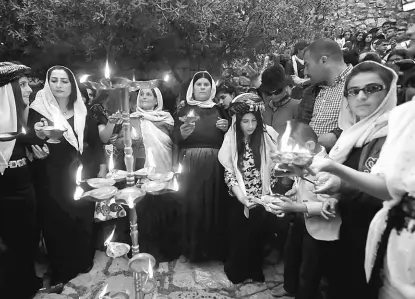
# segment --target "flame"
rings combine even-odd
[[[131,126],[131,135],[132,139],[136,139],[138,138],[138,134],[134,126]]]
[[[108,167],[109,172],[112,172],[114,168],[114,163],[113,152],[111,152],[109,160]]]
[[[77,186],[74,194],[74,200],[79,200],[82,196],[84,192],[84,190],[79,186]]]
[[[133,76],[132,81],[135,82],[136,80],[135,73],[133,73]]]
[[[132,195],[129,195],[127,200],[128,206],[130,209],[134,209],[134,199],[130,196]]]
[[[195,117],[196,116],[194,111],[192,108],[187,115],[189,117]]]
[[[154,168],[156,167],[153,155],[151,149],[148,149],[147,158],[148,164],[149,166]]]
[[[24,134],[26,134],[26,131],[24,127],[22,127],[21,133]]]
[[[170,77],[169,73],[168,75],[167,73],[164,78],[164,81],[167,82],[169,81]]]
[[[149,258],[148,272],[148,276],[151,280],[153,277],[153,270],[152,268],[150,259]]]
[[[180,162],[178,168],[177,173],[179,173],[179,175],[182,171],[182,166]]]
[[[76,184],[79,185],[81,183],[82,179],[82,174],[83,166],[84,165],[80,164],[77,170],[76,177]]]
[[[112,239],[114,235],[116,227],[115,226],[112,232],[109,236],[104,243],[104,246],[107,246]]]
[[[83,83],[87,81],[87,78],[91,75],[86,74],[80,77],[80,83]]]
[[[174,191],[178,191],[179,190],[179,186],[176,176],[174,176],[173,181],[173,189]]]
[[[84,192],[84,190],[79,186],[82,180],[82,174],[83,166],[84,165],[80,164],[77,170],[76,175],[76,184],[77,186],[74,195],[74,200],[79,200],[82,196]]]
[[[282,150],[284,153],[284,151],[288,152],[292,150],[292,148],[289,144],[289,141],[291,133],[291,124],[288,120],[287,125],[285,131],[281,138],[280,143],[281,152]]]
[[[105,73],[104,71],[105,77],[106,79],[110,79],[110,70],[108,60],[107,58],[105,68]]]
[[[63,129],[64,127],[62,122],[60,116],[56,116],[58,117],[54,117],[54,128],[57,129]]]
[[[102,291],[99,295],[98,298],[101,299],[102,299],[107,292],[107,290],[108,284],[106,284]]]

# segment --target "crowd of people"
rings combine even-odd
[[[226,81],[218,85],[207,71],[196,72],[188,86],[185,98],[173,113],[164,110],[162,92],[158,87],[130,93],[130,106],[135,170],[154,165],[158,174],[181,169],[179,190],[171,195],[178,204],[179,252],[181,262],[223,261],[226,275],[234,285],[248,281],[265,282],[262,268],[266,245],[277,236],[277,242],[272,243],[282,254],[284,262],[284,284],[272,290],[274,297],[317,298],[322,280],[327,281],[327,298],[415,298],[415,210],[415,110],[411,81],[407,78],[415,51],[415,27],[409,27],[408,34],[411,41],[400,53],[397,45],[404,46],[401,37],[392,42],[396,29],[385,23],[382,29],[388,35],[382,38],[377,31],[352,33],[339,31],[335,39],[319,39],[310,43],[300,42],[294,48],[293,56],[288,61],[276,60],[252,81],[252,86],[243,92]],[[106,177],[109,152],[117,169],[124,169],[122,118],[109,93],[95,93],[91,87],[79,85],[73,72],[64,66],[53,66],[47,72],[44,86],[29,103],[30,90],[27,78],[30,68],[18,62],[0,62],[0,133],[19,132],[15,140],[0,142],[0,257],[0,293],[9,298],[31,298],[43,286],[34,269],[35,256],[40,237],[44,241],[50,264],[51,282],[43,292],[59,292],[63,285],[81,273],[86,273],[92,268],[97,234],[96,221],[116,220],[128,224],[127,211],[111,200],[98,204],[74,199],[77,168],[83,164],[82,178]],[[315,158],[307,168],[279,164],[273,158],[286,142],[306,150]],[[59,143],[49,142],[43,128],[58,125],[65,130]],[[276,193],[285,195],[265,208],[257,202]],[[359,55],[357,61],[350,61],[350,51]],[[290,170],[287,176],[280,167]]]

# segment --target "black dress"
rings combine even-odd
[[[94,203],[73,199],[76,187],[75,177],[78,166],[81,162],[84,167],[82,178],[95,177],[99,170],[99,164],[103,162],[105,158],[96,123],[91,117],[87,116],[84,134],[84,150],[82,155],[71,145],[62,137],[59,144],[48,144],[50,154],[46,159],[38,161],[37,169],[42,177],[37,181],[39,193],[38,203],[43,215],[41,225],[50,261],[52,273],[52,284],[69,281],[80,273],[86,272],[93,266],[94,248],[93,222],[94,218]],[[28,127],[32,127],[44,116],[33,110],[29,111]],[[70,125],[74,127],[74,119],[72,116],[68,121]]]
[[[338,278],[340,287],[338,297],[340,298],[369,298],[368,289],[364,267],[366,242],[370,224],[375,215],[382,207],[382,200],[374,197],[362,192],[355,192],[354,194],[348,195],[342,195],[339,205],[339,209],[342,220],[339,235],[339,245],[340,251],[338,254]],[[354,148],[345,162],[344,165],[354,169],[358,169],[359,162],[364,148]],[[359,297],[355,297],[357,293]]]
[[[40,285],[35,273],[34,260],[36,246],[35,209],[35,195],[28,163],[24,166],[15,168],[7,168],[2,176],[0,173],[0,210],[1,214],[0,219],[0,293],[3,298],[16,298],[17,293],[21,299],[32,298],[41,285]],[[16,141],[15,146],[10,161],[14,161],[26,158],[26,162],[29,162],[26,157],[25,146],[29,146],[28,140],[27,136],[19,136]]]
[[[182,254],[194,262],[215,259],[222,259],[226,246],[223,242],[226,228],[225,219],[226,202],[229,198],[224,180],[224,170],[218,159],[218,152],[223,142],[224,132],[215,127],[219,117],[226,118],[226,112],[217,106],[210,108],[202,108],[186,105],[178,111],[177,118],[186,115],[192,108],[200,117],[192,133],[189,137],[183,140],[180,131],[180,126],[184,123],[177,119],[175,122],[174,139],[180,150],[179,161],[182,166],[179,194],[182,209]]]

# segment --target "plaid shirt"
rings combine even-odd
[[[333,86],[322,85],[318,86],[312,86],[305,91],[304,98],[299,108],[299,115],[298,119],[303,122],[308,123],[318,136],[320,135],[338,130],[338,119],[341,105],[344,95],[344,86],[346,78],[352,69],[352,65],[349,65],[335,80]]]

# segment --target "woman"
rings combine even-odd
[[[305,78],[304,69],[305,69],[304,62],[304,52],[308,45],[308,43],[304,41],[301,41],[294,46],[294,50],[293,55],[290,62],[285,66],[286,74],[291,76],[296,86],[292,91],[293,97],[295,99],[302,99],[303,95],[303,88],[309,84],[310,79]]]
[[[348,49],[349,51],[353,51],[357,53],[358,54],[362,53],[365,47],[365,33],[362,31],[358,31],[355,35],[353,39],[345,43],[344,47]]]
[[[370,52],[373,50],[371,49],[372,45],[373,37],[373,33],[371,33],[369,32],[366,36],[364,40],[365,41],[365,45],[363,50],[362,53],[369,52]]]
[[[274,232],[272,223],[276,218],[273,214],[267,213],[262,206],[255,206],[252,198],[260,199],[264,195],[270,194],[271,188],[271,175],[274,164],[271,159],[271,154],[277,151],[277,142],[278,134],[272,127],[264,125],[261,114],[264,109],[264,105],[260,97],[246,92],[235,98],[230,109],[232,116],[232,124],[226,136],[218,156],[220,163],[225,167],[225,180],[233,197],[232,204],[230,222],[230,242],[229,255],[225,263],[225,272],[230,280],[236,284],[249,279],[260,282],[264,282],[264,276],[262,270],[264,246],[268,236]]]
[[[372,299],[409,299],[415,297],[415,276],[413,270],[415,245],[414,238],[414,229],[415,219],[414,212],[415,162],[413,153],[415,149],[414,139],[415,123],[415,101],[410,101],[395,108],[391,113],[389,119],[389,129],[388,136],[377,163],[370,173],[362,173],[334,163],[328,160],[319,160],[313,161],[312,169],[317,172],[322,171],[327,171],[333,174],[326,180],[322,181],[323,185],[319,191],[323,192],[338,188],[340,181],[355,185],[359,189],[385,201],[382,208],[375,216],[370,226],[367,240],[365,266],[366,276],[370,286],[370,294],[365,298]],[[326,203],[327,212],[331,208],[332,203]]]
[[[222,258],[224,246],[222,243],[225,202],[227,195],[223,178],[223,169],[217,159],[217,155],[223,141],[224,135],[228,128],[228,122],[226,118],[226,112],[213,102],[216,92],[216,85],[209,73],[204,71],[195,74],[188,88],[185,106],[176,113],[178,118],[175,123],[175,142],[179,148],[179,158],[175,157],[175,165],[181,164],[182,168],[179,191],[181,196],[183,221],[182,226],[182,248],[183,256],[191,261],[198,261]],[[200,119],[196,119],[191,115],[197,115]]]
[[[394,71],[378,63],[368,61],[359,64],[350,73],[345,83],[345,98],[339,119],[339,126],[344,130],[330,154],[330,165],[343,165],[361,172],[370,172],[376,163],[387,134],[389,112],[396,106],[397,100],[396,86],[397,76]],[[365,244],[370,223],[375,215],[381,208],[381,201],[375,196],[359,191],[356,185],[351,185],[343,182],[332,192],[339,192],[341,196],[338,206],[342,220],[340,232],[338,259],[335,264],[338,269],[338,298],[351,298],[357,294],[363,298],[369,298],[369,290],[365,279],[364,264]],[[323,171],[330,171],[330,167],[323,169]],[[324,181],[324,176],[319,178],[319,181]]]
[[[172,169],[172,161],[173,143],[171,138],[174,126],[174,121],[169,112],[163,111],[163,98],[159,89],[157,87],[150,89],[141,89],[137,97],[136,112],[131,114],[131,121],[133,130],[134,150],[134,155],[138,161],[135,167],[137,169],[145,167],[155,167],[156,173],[169,173]]]
[[[26,134],[20,134],[15,140],[4,142],[0,141],[0,210],[2,214],[0,218],[0,293],[6,298],[13,298],[18,297],[24,299],[32,298],[42,286],[41,280],[36,276],[34,267],[36,246],[35,193],[31,179],[31,174],[28,165],[27,147],[34,143]],[[29,96],[32,91],[28,84],[27,74],[31,69],[24,65],[8,62],[0,62],[0,133],[17,132],[21,133],[23,128],[29,131],[26,125]]]
[[[84,169],[82,179],[99,176],[103,177],[106,171],[105,158],[96,123],[87,113],[87,109],[83,101],[73,74],[68,68],[61,66],[54,66],[48,70],[44,88],[38,92],[35,99],[30,108],[28,125],[35,128],[36,134],[39,139],[44,140],[45,136],[42,130],[44,126],[58,123],[67,130],[63,135],[59,143],[49,143],[50,154],[47,159],[41,161],[43,165],[38,169],[43,169],[41,184],[43,189],[39,204],[43,212],[42,230],[50,260],[52,274],[51,285],[58,285],[67,282],[81,273],[86,273],[93,266],[94,250],[93,226],[94,204],[84,201],[73,200],[76,187],[75,177],[79,165],[83,163]]]

